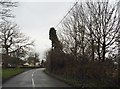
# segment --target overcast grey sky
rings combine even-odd
[[[43,57],[44,52],[50,48],[51,46],[51,41],[49,39],[49,31],[50,27],[55,27],[68,11],[72,6],[73,6],[74,2],[46,2],[48,1],[44,2],[39,2],[37,1],[33,2],[27,1],[25,2],[19,2],[19,6],[18,7],[13,9],[13,14],[17,15],[15,16],[17,17],[13,19],[20,27],[21,28],[21,32],[22,32],[28,36],[32,39],[35,40],[35,50],[40,53],[40,56]],[[76,0],[72,0],[74,1]]]

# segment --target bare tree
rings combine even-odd
[[[92,25],[92,29],[94,29],[90,31],[92,31],[92,33],[96,39],[95,39],[98,46],[98,55],[100,56],[102,56],[102,60],[100,61],[104,61],[105,60],[105,56],[110,47],[113,46],[114,42],[115,44],[115,40],[117,36],[118,32],[120,28],[120,20],[118,16],[117,10],[117,6],[113,5],[110,5],[108,1],[104,2],[98,2],[92,3],[94,2],[89,2],[87,3],[88,9],[90,13],[90,15],[93,20]],[[100,54],[101,52],[101,55]]]
[[[12,2],[12,0],[0,0],[0,19],[4,19],[4,20],[8,17],[14,17],[14,16],[11,12],[11,8],[16,7],[17,7],[17,2]]]
[[[67,51],[72,54],[74,55],[75,59],[77,59],[80,54],[83,55],[84,55],[84,48],[85,50],[84,46],[85,48],[84,42],[85,38],[84,40],[85,30],[85,28],[83,24],[82,23],[81,19],[79,19],[79,13],[78,15],[79,9],[78,5],[76,5],[76,7],[72,10],[67,19],[63,22],[62,26],[63,30],[61,35],[64,35],[60,37],[62,37],[62,42],[63,40],[64,48],[62,48],[66,50],[66,46],[68,50]]]
[[[7,22],[3,22],[1,25],[0,32],[0,41],[2,42],[3,52],[4,53],[8,55],[14,55],[12,54],[20,56],[20,54],[22,54],[26,52],[30,48],[33,46],[33,42],[31,42],[29,41],[29,37],[27,37],[22,33],[19,31],[19,26],[18,28],[17,24],[11,22],[5,21]]]
[[[88,47],[88,51],[91,50],[91,54],[93,61],[95,57],[95,53],[97,53],[98,57],[98,58],[100,61],[104,61],[106,56],[106,53],[110,51],[111,49],[115,47],[116,39],[118,32],[120,28],[120,20],[119,15],[117,11],[117,4],[111,5],[108,0],[107,0],[103,2],[87,2],[83,4],[84,3],[77,4],[67,18],[63,23],[63,33],[64,41],[63,43],[67,44],[69,49],[73,49],[70,51],[74,51],[74,55],[76,55],[78,53],[76,52],[84,54],[86,48],[87,49]]]
[[[76,58],[76,60],[79,56],[83,56],[86,55],[86,54],[90,56],[90,55],[92,55],[87,53],[91,53],[90,50],[91,46],[93,50],[93,53],[92,51],[93,57],[92,57],[94,60],[94,41],[93,36],[86,26],[90,25],[91,23],[92,22],[88,23],[90,24],[86,23],[85,19],[86,20],[85,16],[86,14],[84,12],[84,8],[81,3],[79,4],[77,4],[70,13],[68,17],[65,20],[62,25],[62,33],[60,37],[62,38],[61,41],[62,39],[64,46],[64,50],[65,48],[68,52],[73,54]],[[91,45],[92,43],[92,47]]]

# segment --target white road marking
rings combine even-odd
[[[33,89],[35,87],[35,83],[33,77],[36,70],[32,73],[32,81]]]
[[[32,78],[33,76],[35,74],[32,74]]]
[[[32,77],[32,83],[34,89],[35,86],[34,79]]]
[[[33,77],[36,70],[32,73],[32,77]]]
[[[32,81],[33,89],[35,87],[35,83],[33,77],[35,72],[41,69],[36,69],[32,74]]]

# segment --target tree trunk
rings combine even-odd
[[[84,48],[85,50],[84,45],[84,40],[85,30],[84,32],[85,28],[83,26],[82,30],[82,34],[81,32],[82,38],[82,55],[84,55]]]
[[[77,44],[78,46],[77,42],[77,38],[75,36],[75,45],[74,52],[75,60],[77,60]]]
[[[97,49],[99,61],[101,61],[101,57],[100,50],[100,39],[98,39],[98,45]]]
[[[92,45],[92,59],[94,62],[94,41],[92,37],[91,47]]]
[[[9,51],[7,46],[7,44],[5,48],[6,49],[6,53],[8,56],[9,52]]]
[[[92,59],[94,62],[94,44],[93,35],[90,29],[90,33],[91,43],[91,48],[92,52],[91,57],[92,55]]]
[[[105,60],[106,48],[105,39],[105,35],[104,38],[102,50],[103,51],[102,58],[102,62],[106,61]]]

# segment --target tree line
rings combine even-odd
[[[118,67],[120,56],[120,21],[119,6],[119,2],[114,3],[114,4],[109,2],[109,0],[107,0],[103,2],[102,1],[96,2],[91,1],[89,2],[81,2],[76,4],[75,6],[66,18],[62,23],[60,29],[61,29],[58,34],[58,36],[60,44],[56,44],[59,45],[62,44],[62,50],[61,52],[58,45],[58,49],[59,50],[55,50],[55,48],[53,48],[46,53],[47,65],[47,69],[53,73],[58,74],[75,77],[75,79],[82,80],[92,79],[96,80],[105,81],[108,83],[108,86],[116,86],[118,83]],[[52,41],[54,40],[49,39]]]

